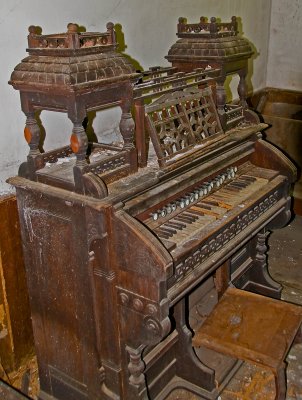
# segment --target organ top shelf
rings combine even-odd
[[[79,26],[73,23],[68,24],[66,33],[42,35],[37,27],[29,26],[28,49],[29,56],[25,58],[17,65],[12,73],[9,83],[20,92],[22,110],[25,114],[27,119],[24,134],[30,148],[27,160],[20,169],[20,174],[33,180],[37,180],[37,171],[44,167],[50,158],[54,159],[74,153],[76,157],[72,172],[72,177],[68,180],[77,192],[89,194],[90,190],[84,191],[83,176],[89,166],[87,160],[88,141],[83,122],[89,112],[118,105],[122,108],[120,128],[123,140],[123,149],[117,149],[123,159],[123,168],[119,168],[119,177],[137,169],[133,139],[134,123],[130,112],[133,86],[140,76],[126,57],[116,51],[116,44],[114,26],[110,21],[106,26],[107,31],[103,33],[95,32],[79,32]],[[35,111],[47,110],[59,112],[66,112],[73,125],[73,129],[70,139],[70,148],[60,149],[57,154],[52,151],[49,158],[41,148],[41,133],[35,117]],[[95,180],[98,178],[91,177],[89,185],[91,188],[91,179]],[[111,180],[116,178],[111,176]]]
[[[235,74],[239,75],[238,95],[242,106],[244,110],[245,118],[255,123],[257,119],[256,115],[249,110],[246,100],[247,94],[247,84],[246,79],[248,71],[248,61],[252,56],[254,52],[253,47],[250,41],[240,35],[238,31],[238,23],[237,19],[234,15],[229,22],[220,22],[213,16],[209,23],[205,17],[201,17],[199,22],[195,23],[188,23],[186,19],[182,17],[179,18],[177,26],[177,35],[178,39],[169,49],[166,59],[179,71],[189,72],[197,68],[206,68],[209,64],[213,68],[219,68],[221,72],[217,80],[217,108],[220,115],[223,128],[226,128],[228,120],[225,114],[226,98],[227,98],[224,86],[227,75]]]

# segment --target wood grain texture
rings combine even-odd
[[[0,239],[0,274],[1,278],[0,299],[0,350],[1,362],[5,370],[11,370],[17,368],[23,358],[31,352],[33,348],[33,340],[28,297],[20,231],[16,200],[15,196],[5,196],[0,199],[0,218],[1,222]]]

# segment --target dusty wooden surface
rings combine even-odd
[[[172,162],[153,179],[142,184],[141,175],[134,173],[137,169],[136,149],[133,142],[134,124],[131,117],[132,85],[139,76],[128,68],[101,82],[95,74],[77,74],[77,82],[56,82],[50,94],[49,84],[42,73],[37,85],[25,64],[33,61],[36,73],[44,66],[45,56],[49,57],[55,67],[74,56],[79,67],[82,57],[96,57],[121,59],[114,51],[113,23],[106,25],[111,33],[110,47],[99,52],[100,33],[79,36],[76,25],[68,24],[68,33],[41,37],[34,26],[29,28],[29,57],[15,68],[10,83],[21,92],[21,105],[26,118],[25,136],[30,148],[26,164],[22,164],[19,176],[8,181],[16,187],[20,216],[37,356],[39,361],[40,397],[87,399],[120,398],[126,399],[165,398],[168,388],[179,388],[178,379],[182,379],[188,389],[209,392],[212,398],[219,396],[217,388],[237,370],[238,362],[234,359],[219,382],[217,368],[208,367],[193,351],[188,316],[187,301],[197,293],[200,303],[206,302],[208,293],[203,293],[203,283],[229,258],[229,278],[237,287],[280,299],[281,286],[267,275],[265,230],[283,226],[290,216],[289,184],[295,180],[296,168],[272,146],[260,140],[260,131],[265,127],[246,110],[246,120],[257,124],[242,126],[226,135],[215,127],[221,124],[227,132],[227,120],[220,121],[219,116],[225,109],[223,82],[228,72],[238,72],[240,76],[238,89],[241,105],[245,109],[247,60],[251,55],[248,43],[244,41],[237,64],[227,55],[222,66],[232,63],[218,80],[217,97],[218,113],[213,105],[196,103],[196,94],[185,96],[186,104],[179,115],[170,94],[163,103],[149,105],[146,113],[158,111],[157,119],[163,117],[155,132],[164,138],[164,147],[152,140],[159,161],[166,157]],[[86,159],[88,142],[82,121],[88,112],[118,103],[122,110],[120,129],[124,141],[123,154],[100,164],[89,164]],[[36,108],[66,112],[73,125],[71,148],[77,159],[69,175],[62,167],[45,172],[46,165],[70,154],[64,147],[47,153],[39,153],[40,131],[33,114]],[[194,147],[197,134],[207,141],[209,133],[223,135],[203,149],[195,149],[183,156],[184,147]],[[134,175],[128,191],[113,195],[110,185],[123,180],[131,171]],[[235,36],[237,23],[235,16],[231,25],[223,25],[223,36]],[[193,120],[191,140],[186,140],[187,128],[174,140],[174,133]],[[210,25],[210,36],[218,37],[215,17]],[[73,38],[74,48],[64,47],[63,38]],[[166,118],[174,120],[175,112],[178,118],[173,127],[165,125]],[[212,189],[217,198],[207,196]],[[239,198],[239,203],[233,204],[234,197]],[[221,358],[212,354],[210,360]],[[176,155],[184,158],[175,162]],[[167,105],[172,108],[167,116]],[[191,116],[183,119],[186,112]]]
[[[192,342],[197,347],[204,345],[214,349],[221,349],[221,351],[237,358],[241,357],[245,360],[251,360],[274,368],[280,364],[288,350],[288,346],[290,346],[302,321],[302,308],[298,306],[277,300],[268,298],[234,288],[228,288],[215,308],[202,326],[200,330],[196,332]]]

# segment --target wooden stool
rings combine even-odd
[[[239,359],[259,365],[272,371],[275,377],[276,391],[276,400],[285,399],[286,391],[285,358],[297,333],[302,321],[302,307],[289,303],[233,288],[228,288],[219,302],[204,323],[196,333],[192,340],[194,348],[203,346]]]

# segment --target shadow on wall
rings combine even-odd
[[[252,77],[254,72],[254,61],[260,54],[253,43],[249,40],[250,39],[245,38],[251,47],[253,53],[249,59],[248,60],[248,72],[246,77],[247,91],[247,97],[251,96],[253,93]],[[244,37],[243,26],[241,17],[235,17],[237,18],[238,28],[238,32],[240,37]]]
[[[44,143],[46,136],[46,132],[41,120],[40,116],[42,111],[41,110],[35,112],[35,118],[40,131],[39,152],[40,151],[42,154],[44,151]]]
[[[251,47],[253,52],[252,56],[248,59],[248,72],[246,77],[247,89],[247,97],[251,96],[252,95],[254,91],[252,83],[252,78],[254,71],[254,61],[260,54],[254,44],[248,39],[246,39]],[[238,25],[238,29],[240,36],[244,36],[244,33],[242,27],[242,21],[241,17],[237,17]]]
[[[125,53],[127,46],[125,42],[124,34],[122,31],[122,25],[118,23],[119,24],[115,24],[114,28],[116,33],[116,40],[118,45],[117,47],[117,51],[123,54],[132,64],[136,70],[137,71],[143,71],[143,68],[140,63],[129,55]]]
[[[249,44],[253,52],[251,56],[248,60],[248,67],[246,79],[247,91],[247,97],[253,96],[254,91],[252,82],[252,78],[254,71],[254,61],[260,54],[253,43],[248,39],[244,37],[243,26],[241,17],[236,17],[238,25],[238,36],[244,38]],[[232,102],[233,98],[231,87],[231,83],[234,78],[238,80],[239,84],[239,77],[236,75],[227,75],[224,86],[225,88],[227,98],[227,102]],[[221,22],[220,19],[217,18],[217,21]]]
[[[98,138],[94,130],[93,126],[93,122],[96,117],[96,111],[91,111],[89,112],[88,112],[86,117],[85,117],[83,122],[82,125],[87,135],[88,140],[88,144],[87,155],[90,155],[92,147],[92,143],[96,143],[98,142]]]

